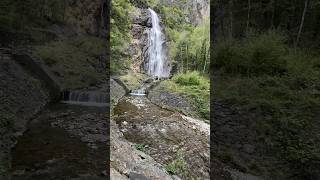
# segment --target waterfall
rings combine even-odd
[[[165,54],[162,46],[164,42],[163,38],[163,34],[161,30],[159,17],[158,16],[156,12],[149,8],[150,9],[148,9],[151,15],[152,23],[152,27],[149,33],[149,60],[147,68],[148,74],[152,76],[163,77],[167,77],[169,76],[168,69],[167,64],[166,66]]]

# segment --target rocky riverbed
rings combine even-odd
[[[13,179],[20,180],[32,180],[37,179],[41,180],[66,179],[105,179],[106,161],[106,151],[108,138],[107,135],[106,112],[105,108],[69,105],[63,104],[56,104],[50,106],[38,115],[35,119],[31,121],[26,132],[18,139],[18,143],[12,151]]]
[[[159,163],[166,167],[167,171],[176,174],[183,178],[192,178],[190,177],[209,179],[209,126],[203,122],[194,120],[201,123],[195,123],[186,119],[181,114],[163,109],[158,106],[151,103],[146,97],[136,96],[129,96],[121,99],[114,110],[114,118],[124,136],[127,140],[143,147],[142,151],[149,155]],[[169,167],[173,168],[171,172]]]

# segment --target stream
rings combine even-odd
[[[190,177],[205,179],[209,179],[209,146],[209,125],[203,122],[191,118],[189,119],[179,113],[164,109],[150,102],[150,100],[145,96],[124,96],[118,103],[114,109],[114,118],[125,138],[129,141],[143,146],[142,151],[154,158],[156,161],[164,166],[170,164],[180,163],[177,167],[177,172],[175,173],[184,179],[190,179]],[[193,123],[190,119],[194,120]]]
[[[106,179],[104,172],[106,167],[106,143],[108,143],[106,117],[107,114],[105,106],[87,106],[93,104],[81,105],[59,103],[49,105],[41,112],[29,123],[27,131],[19,138],[15,147],[12,151],[12,180],[51,180],[88,179],[93,180],[98,179]]]

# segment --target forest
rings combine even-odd
[[[245,117],[239,118],[248,121],[251,133],[246,139],[257,148],[249,163],[242,164],[240,158],[245,159],[246,154],[241,152],[235,159],[232,150],[237,147],[230,145],[221,153],[229,163],[259,174],[267,174],[276,179],[319,179],[320,156],[319,145],[320,75],[319,30],[320,1],[314,0],[295,1],[253,0],[243,1],[231,0],[228,1],[212,1],[211,18],[211,53],[212,51],[211,70],[213,97],[213,102],[229,104],[241,110]],[[214,107],[214,117],[219,120],[219,108]],[[235,128],[242,133],[246,134],[245,130]],[[232,134],[227,138],[235,138]]]

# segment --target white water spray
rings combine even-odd
[[[169,75],[168,67],[166,66],[165,55],[164,51],[162,46],[164,42],[163,37],[161,30],[159,18],[156,12],[149,8],[150,9],[148,9],[151,14],[152,22],[152,28],[149,33],[149,61],[147,69],[149,75],[160,77],[168,77]]]

